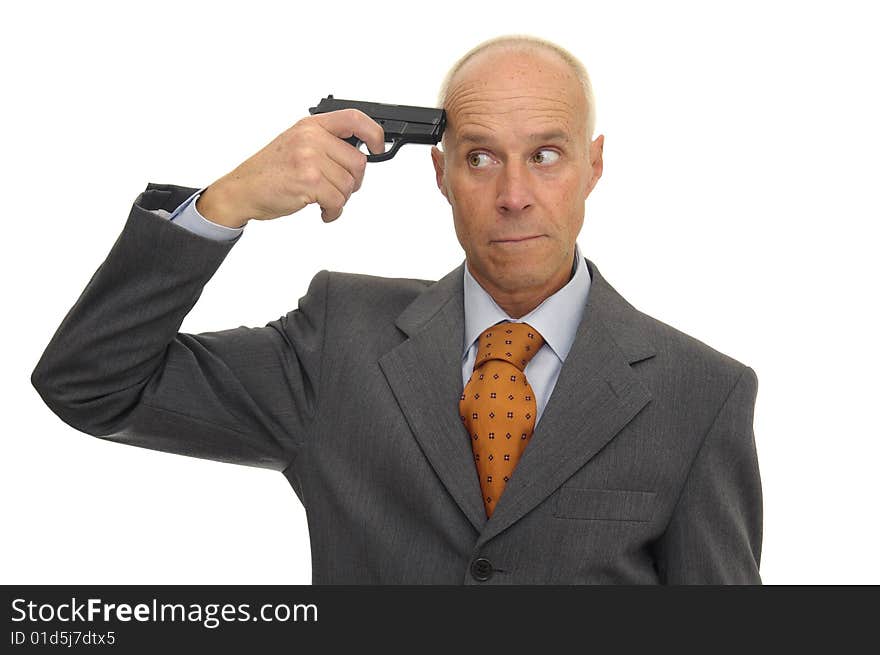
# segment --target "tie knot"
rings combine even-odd
[[[486,361],[493,359],[506,360],[522,371],[544,343],[543,337],[533,327],[526,323],[519,323],[503,322],[490,327],[481,334],[478,340],[478,350],[474,368],[478,368]]]

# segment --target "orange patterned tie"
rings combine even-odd
[[[474,370],[460,398],[460,416],[470,436],[487,516],[491,516],[503,490],[532,435],[536,420],[537,406],[533,391],[523,373],[526,365],[544,343],[543,337],[528,324],[504,322],[491,327],[480,335]]]

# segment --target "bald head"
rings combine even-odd
[[[437,106],[446,109],[451,129],[455,129],[456,100],[474,90],[499,81],[504,75],[514,91],[518,79],[522,81],[529,76],[540,83],[552,93],[564,93],[577,116],[574,118],[582,123],[585,143],[589,144],[595,128],[595,100],[589,76],[584,66],[574,55],[555,43],[528,35],[509,35],[488,40],[473,48],[459,59],[447,72],[438,95]],[[449,146],[445,133],[442,142],[445,151]]]

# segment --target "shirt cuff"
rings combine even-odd
[[[208,187],[202,187],[177,207],[173,213],[160,209],[150,211],[200,236],[216,240],[232,240],[238,237],[243,231],[244,227],[234,228],[224,226],[209,220],[200,214],[196,207],[196,202],[200,194]]]

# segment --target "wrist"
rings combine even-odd
[[[207,187],[199,196],[196,202],[196,210],[201,216],[210,221],[229,228],[242,228],[249,220],[237,206],[227,188],[223,184],[221,179]]]

